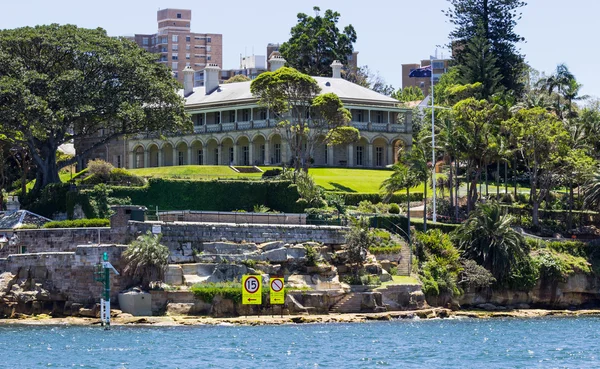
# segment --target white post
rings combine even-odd
[[[433,63],[434,59],[431,59],[431,95],[432,117],[432,125],[431,129],[432,133],[432,165],[433,169],[432,182],[432,188],[433,196],[432,200],[433,216],[432,220],[436,223],[436,171],[435,148],[435,140],[434,117],[434,88],[433,67]]]

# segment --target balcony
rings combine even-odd
[[[256,120],[253,122],[253,126],[255,129],[260,128],[264,128],[268,127],[268,121],[266,120]]]
[[[235,123],[222,123],[221,126],[223,131],[234,131],[236,130]]]
[[[364,131],[368,130],[368,123],[366,122],[353,122],[355,121],[351,122],[351,125],[359,130],[363,130]]]
[[[388,130],[388,124],[386,123],[371,123],[371,130],[375,132],[387,132]]]
[[[211,125],[206,125],[206,132],[209,133],[214,133],[219,132],[221,131],[221,127],[220,124],[209,124]]]
[[[252,122],[248,121],[244,121],[242,122],[238,122],[237,124],[237,128],[238,130],[242,130],[251,129],[252,127]]]

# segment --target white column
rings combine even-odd
[[[192,160],[193,154],[193,150],[192,146],[188,146],[187,161],[187,165],[191,165],[193,164]]]
[[[372,167],[376,166],[374,165],[373,156],[373,144],[369,143],[367,145],[367,161],[366,166]]]
[[[130,169],[134,169],[135,167],[135,155],[133,151],[130,151],[129,154],[129,162],[127,167]]]
[[[251,121],[255,120],[253,118],[253,110],[255,109],[251,108],[250,111],[250,121]]]
[[[176,147],[174,145],[173,149],[173,153],[172,166],[177,166],[178,164],[178,151]]]
[[[218,158],[217,165],[222,165],[223,161],[222,152],[222,145],[220,144],[218,144],[217,148]]]
[[[238,148],[239,146],[236,142],[233,146],[233,165],[238,165],[239,160],[238,159]],[[237,114],[237,109],[236,111],[236,116]]]
[[[387,164],[394,164],[393,151],[393,145],[388,144],[387,147]]]
[[[348,167],[353,167],[354,165],[354,145],[353,143],[349,143],[347,153],[348,151],[348,158],[347,163]]]
[[[149,166],[149,152],[150,151],[146,150],[144,152],[144,168],[148,168]]]
[[[198,164],[200,165],[206,165],[206,164],[208,160],[208,156],[207,158],[208,153],[207,148],[203,146],[201,150],[202,150],[202,156],[203,162],[201,163]]]
[[[253,142],[249,142],[248,150],[249,162],[250,165],[254,165],[254,144]]]
[[[328,145],[327,148],[327,153],[328,151],[327,158],[327,165],[329,166],[333,166],[335,165],[334,158],[334,146],[332,145]]]
[[[158,167],[162,167],[164,162],[163,154],[163,150],[162,148],[158,150],[158,158],[157,163]]]
[[[265,152],[264,165],[270,165],[270,140],[266,140],[265,143]]]

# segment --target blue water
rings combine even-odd
[[[0,368],[369,368],[374,367],[407,368],[585,368],[600,367],[599,355],[600,343],[600,318],[586,317],[580,318],[496,319],[484,320],[408,320],[388,322],[267,326],[114,327],[109,332],[96,327],[42,326],[0,326]]]

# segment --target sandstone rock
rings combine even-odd
[[[391,266],[391,262],[388,260],[380,260],[379,262],[383,270],[389,273],[390,270],[392,265]]]
[[[284,247],[284,243],[281,241],[273,241],[269,242],[263,243],[258,246],[258,248],[264,252],[267,251]]]
[[[497,310],[497,306],[490,303],[483,303],[485,304],[481,304],[477,305],[477,308],[488,311],[493,311]]]
[[[183,283],[183,271],[181,266],[179,265],[168,265],[167,270],[166,269],[164,280],[166,284],[175,286],[182,285]]]
[[[381,266],[378,264],[372,263],[370,264],[365,264],[364,267],[367,273],[377,275],[381,274],[382,270]]]
[[[382,275],[381,273],[380,278],[381,282],[385,282],[390,281],[393,279],[391,275],[384,269],[382,269]]]
[[[290,259],[298,259],[305,258],[306,256],[306,249],[302,246],[292,246],[287,249],[287,258]]]
[[[262,254],[264,260],[269,262],[276,263],[281,263],[287,261],[288,257],[288,249],[281,247],[282,248],[274,249],[270,250],[262,253],[264,254]]]
[[[166,314],[169,315],[188,315],[192,311],[194,304],[195,303],[168,303],[166,309]]]
[[[13,285],[16,281],[17,276],[9,272],[5,272],[1,274],[0,275],[0,297],[10,291]]]
[[[98,318],[99,316],[98,312],[94,309],[80,308],[78,312],[78,315],[84,317]]]

